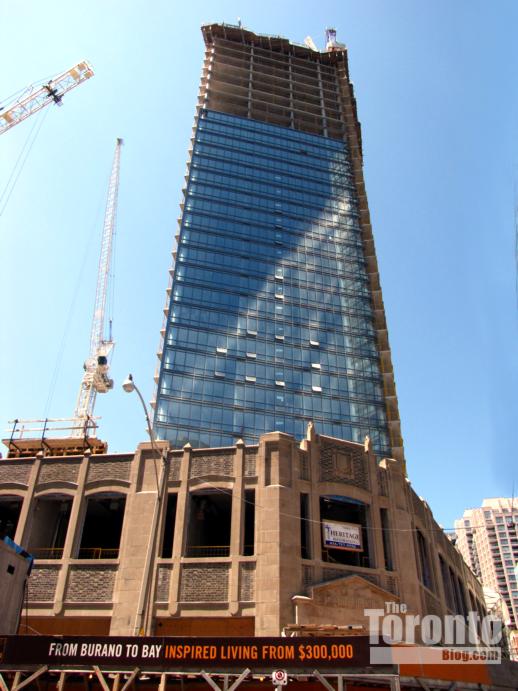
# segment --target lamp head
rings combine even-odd
[[[130,393],[134,391],[135,389],[135,385],[133,381],[133,377],[130,373],[123,383],[122,386],[125,392]]]

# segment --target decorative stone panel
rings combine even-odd
[[[267,442],[265,446],[265,485],[268,486],[272,484],[272,465],[277,464],[278,466],[279,446],[276,442]]]
[[[0,483],[18,483],[24,485],[28,485],[32,461],[25,461],[9,460],[7,461],[0,461]]]
[[[37,566],[33,568],[31,575],[28,580],[28,596],[29,602],[53,602],[55,594],[58,577],[61,566]]]
[[[179,457],[171,457],[169,460],[169,465],[168,482],[176,482],[180,481],[180,474],[182,458],[181,456]]]
[[[302,588],[305,590],[310,586],[314,584],[315,580],[314,573],[314,569],[312,566],[304,565],[302,567]]]
[[[187,564],[183,565],[181,574],[180,597],[180,601],[185,602],[228,602],[228,594],[229,564],[220,563],[222,564]]]
[[[54,461],[50,459],[44,461],[41,466],[38,479],[38,483],[68,482],[77,484],[80,464],[80,461]]]
[[[255,563],[249,562],[249,563],[240,563],[239,582],[239,602],[253,602],[255,599],[255,573],[256,567]]]
[[[190,478],[198,478],[217,475],[218,476],[233,477],[234,473],[234,459],[233,455],[226,454],[195,455],[191,455]]]
[[[101,602],[111,602],[117,569],[117,566],[101,565],[94,566],[72,566],[69,573],[65,600],[69,602],[86,602],[90,603]]]
[[[321,449],[320,470],[320,482],[333,482],[342,483],[355,486],[366,490],[370,489],[369,477],[366,458],[363,453],[339,445],[323,444]]]
[[[382,469],[383,468],[378,468],[377,472],[379,492],[380,496],[388,497],[389,495],[388,484],[388,480],[386,470]]]
[[[156,597],[156,601],[161,603],[169,601],[169,588],[172,569],[172,565],[164,564],[158,565],[157,578]]]
[[[129,481],[132,459],[125,458],[119,459],[113,458],[109,460],[98,459],[92,458],[90,463],[87,482],[115,480],[122,480]]]
[[[254,477],[257,473],[257,462],[258,450],[254,449],[248,450],[248,448],[245,452],[244,469],[244,473],[245,477]]]
[[[310,481],[310,473],[309,454],[304,451],[299,451],[299,459],[300,475],[300,479]]]

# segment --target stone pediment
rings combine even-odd
[[[369,619],[364,614],[365,609],[385,609],[387,602],[399,602],[399,598],[392,593],[376,585],[359,575],[354,575],[311,586],[309,596],[296,595],[292,598],[296,611],[296,621],[300,624],[345,626],[343,625],[363,625],[367,631]]]

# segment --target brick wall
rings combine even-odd
[[[28,598],[30,602],[53,602],[60,568],[59,566],[35,566],[28,580]]]
[[[42,463],[38,479],[38,483],[66,482],[77,483],[80,464],[80,461],[57,461],[47,460]]]
[[[180,479],[181,457],[175,456],[177,457],[170,457],[169,462],[169,467],[168,480],[171,481],[178,482]]]
[[[215,475],[220,476],[233,477],[234,471],[234,460],[233,456],[228,454],[194,455],[191,458],[190,477],[195,478]]]
[[[88,477],[88,482],[100,480],[129,480],[132,458],[125,458],[117,459],[113,458],[109,460],[104,459],[91,459],[89,468]]]
[[[244,472],[245,477],[253,477],[257,474],[256,468],[258,449],[254,448],[255,449],[246,449],[245,453]]]
[[[158,566],[157,573],[156,602],[169,602],[169,590],[172,565],[163,564]]]
[[[229,564],[222,563],[220,564],[187,564],[183,565],[181,574],[180,597],[180,601],[185,602],[228,602],[228,590]]]
[[[239,584],[239,600],[242,602],[253,602],[255,598],[255,571],[256,567],[255,563],[240,563]]]
[[[300,476],[300,479],[308,481],[310,480],[310,469],[309,456],[307,452],[303,451],[299,451]]]
[[[28,483],[32,461],[20,461],[8,459],[10,460],[0,462],[0,483],[19,483],[25,485],[29,484]]]
[[[69,574],[65,599],[69,602],[111,602],[117,569],[117,566],[99,565],[94,566],[72,566]]]

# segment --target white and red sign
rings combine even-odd
[[[283,685],[287,685],[288,681],[288,673],[284,670],[274,670],[272,673],[272,683],[277,686]]]

